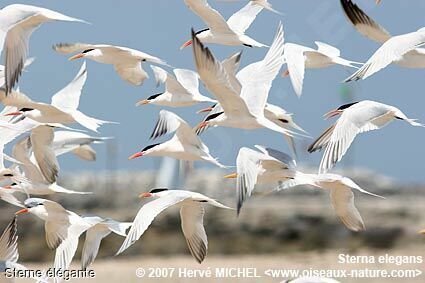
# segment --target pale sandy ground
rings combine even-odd
[[[197,282],[259,282],[263,283],[274,282],[281,282],[284,278],[271,278],[264,275],[264,271],[268,269],[327,269],[385,269],[389,270],[400,269],[418,269],[425,272],[425,263],[417,264],[407,264],[399,266],[392,264],[342,264],[338,263],[338,254],[341,252],[330,251],[321,253],[316,252],[294,253],[289,255],[271,256],[266,255],[250,256],[209,256],[202,265],[198,265],[191,257],[187,256],[159,257],[154,257],[150,256],[126,259],[121,259],[117,258],[108,260],[100,260],[95,263],[93,267],[96,273],[96,279],[87,279],[71,280],[71,282],[87,283],[90,282],[123,282]],[[213,270],[220,267],[255,267],[260,278],[230,278],[226,279],[208,278],[178,278],[177,273],[179,268],[198,269],[208,269],[209,266]],[[160,279],[152,278],[136,278],[135,271],[139,266],[147,270],[152,267],[168,268],[172,267],[176,269],[174,276],[171,278]],[[344,283],[356,282],[369,283],[392,282],[404,282],[421,283],[425,282],[425,275],[423,274],[416,278],[396,278],[392,279],[376,278],[340,278],[339,280]],[[390,253],[392,255],[405,255],[423,256],[425,259],[425,249],[417,250],[416,249],[404,250],[399,249]],[[375,252],[365,251],[351,255],[372,255],[376,258],[381,255],[385,255],[384,251]],[[27,264],[28,268],[39,268],[48,266],[43,266]],[[34,282],[27,280],[18,280],[15,282]],[[344,250],[340,253],[346,253]]]

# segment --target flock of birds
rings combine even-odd
[[[167,134],[174,133],[169,141],[148,145],[128,158],[133,159],[143,156],[165,156],[190,162],[205,161],[222,168],[227,168],[216,159],[198,136],[209,128],[217,126],[249,130],[266,128],[284,135],[293,151],[291,156],[275,149],[256,145],[255,149],[244,147],[240,149],[236,162],[236,172],[225,177],[236,178],[237,214],[241,212],[243,204],[251,195],[257,184],[277,185],[275,192],[301,185],[308,185],[329,191],[331,202],[337,216],[350,230],[359,231],[366,229],[361,216],[355,205],[353,190],[380,197],[361,188],[349,178],[328,172],[341,160],[358,134],[379,129],[397,119],[414,126],[424,126],[393,106],[368,100],[346,104],[326,114],[325,118],[341,117],[310,145],[309,152],[325,150],[317,174],[306,174],[297,169],[294,137],[307,137],[306,132],[294,122],[292,115],[280,107],[267,102],[272,83],[280,75],[290,77],[296,95],[301,96],[305,70],[311,68],[323,68],[337,64],[357,69],[346,81],[365,79],[392,63],[411,68],[425,68],[425,50],[419,47],[425,44],[425,28],[398,36],[392,36],[350,0],[339,0],[348,19],[361,34],[382,44],[365,64],[343,59],[338,48],[316,41],[317,49],[285,42],[283,25],[279,22],[274,39],[270,47],[248,36],[246,32],[263,8],[279,14],[267,0],[252,0],[227,20],[205,0],[184,0],[184,4],[205,22],[207,28],[191,33],[191,37],[181,48],[192,47],[196,71],[175,68],[171,73],[156,65],[171,68],[164,60],[140,51],[124,47],[103,44],[59,43],[52,48],[60,54],[74,54],[69,60],[88,59],[101,63],[113,65],[119,76],[129,84],[140,85],[149,77],[142,64],[151,63],[157,83],[165,85],[165,91],[138,102],[137,106],[149,104],[172,107],[184,107],[202,103],[210,103],[209,107],[198,112],[207,114],[204,120],[194,128],[173,112],[161,110],[151,138],[155,139]],[[86,160],[95,160],[96,153],[90,144],[103,142],[109,138],[93,136],[68,127],[69,124],[78,124],[96,133],[100,126],[111,122],[90,117],[78,110],[80,96],[87,78],[87,70],[85,61],[73,80],[61,90],[52,96],[51,103],[33,101],[15,87],[23,71],[33,60],[28,58],[29,40],[33,32],[44,23],[55,21],[86,22],[46,9],[28,5],[14,4],[0,9],[0,44],[5,62],[0,71],[0,101],[5,105],[0,115],[0,178],[5,184],[0,190],[0,199],[21,208],[7,227],[0,240],[0,260],[2,268],[24,268],[18,261],[16,216],[25,213],[31,213],[45,222],[45,234],[48,247],[56,250],[53,267],[64,270],[68,269],[76,252],[80,235],[86,234],[80,267],[85,270],[96,258],[102,239],[113,232],[126,238],[116,255],[125,251],[140,238],[158,214],[172,206],[180,205],[181,227],[191,254],[200,263],[206,258],[208,245],[207,236],[203,224],[204,206],[208,204],[222,209],[232,209],[204,195],[192,191],[157,188],[141,194],[139,198],[152,199],[141,207],[133,222],[129,223],[96,216],[81,216],[50,200],[32,197],[58,193],[73,194],[90,194],[64,188],[56,183],[59,171],[57,156],[71,152]],[[263,60],[252,63],[239,70],[242,54],[237,52],[220,62],[206,44],[268,48]],[[11,157],[3,152],[4,146],[14,142]],[[199,90],[200,80],[213,98],[201,94]],[[28,198],[22,203],[14,194],[22,194]],[[9,168],[4,166],[5,161],[13,163]],[[287,71],[280,71],[285,64]]]

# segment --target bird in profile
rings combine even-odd
[[[142,67],[142,62],[148,62],[163,65],[168,65],[165,61],[159,58],[143,52],[131,48],[102,44],[97,44],[75,43],[71,44],[67,43],[61,43],[53,46],[53,49],[57,52],[62,54],[79,53],[69,58],[70,61],[82,58],[90,59],[99,63],[113,65],[115,70],[122,79],[131,84],[137,86],[142,84],[149,76],[146,71]]]
[[[203,225],[204,209],[204,205],[208,204],[219,208],[232,209],[210,198],[199,193],[183,190],[170,190],[166,188],[158,188],[145,193],[140,194],[140,198],[153,200],[143,205],[137,214],[129,231],[124,242],[116,254],[119,255],[136,242],[144,233],[148,228],[156,216],[168,208],[177,205],[180,207],[181,227],[189,249],[192,255],[198,263],[202,263],[206,256],[208,247],[208,242],[206,233]]]
[[[151,136],[154,139],[166,134],[175,132],[174,136],[169,140],[165,142],[149,145],[138,152],[129,157],[130,160],[143,156],[166,156],[181,160],[192,161],[206,161],[222,168],[226,168],[227,167],[218,162],[216,158],[212,157],[207,146],[201,141],[194,131],[182,118],[171,112],[162,109],[159,114],[159,118]]]
[[[208,28],[203,29],[195,33],[196,37],[203,43],[210,43],[223,45],[238,46],[242,45],[250,47],[265,47],[267,46],[259,42],[244,34],[253,22],[258,14],[263,10],[264,6],[254,2],[250,2],[240,10],[234,14],[226,21],[220,13],[208,4],[207,0],[184,0],[185,4],[207,24]],[[191,45],[193,42],[193,38],[184,43],[181,47],[181,49]]]
[[[41,124],[56,123],[66,124],[77,123],[93,131],[97,131],[100,126],[106,123],[112,123],[114,122],[104,121],[90,117],[78,110],[81,93],[87,78],[86,64],[83,63],[76,77],[66,86],[61,90],[51,97],[51,104],[32,101],[29,97],[22,93],[17,91],[12,91],[7,97],[5,90],[0,88],[0,101],[6,106],[12,106],[17,107],[18,111],[11,112],[3,115],[10,116],[22,116],[33,120]]]
[[[64,15],[48,9],[29,5],[17,4],[13,4],[5,7],[0,10],[0,44],[5,62],[5,92],[7,96],[10,93],[17,82],[21,74],[24,67],[28,52],[30,38],[33,32],[44,23],[54,21],[84,22],[84,21]]]
[[[153,95],[143,100],[139,101],[136,105],[137,106],[148,104],[152,104],[171,107],[182,107],[191,106],[200,103],[206,102],[215,103],[216,101],[199,93],[199,75],[195,72],[185,69],[173,69],[174,76],[158,66],[151,66],[156,78],[157,84],[165,84],[165,92]]]
[[[317,50],[308,47],[293,43],[285,43],[284,50],[285,61],[288,69],[281,75],[284,77],[290,77],[295,93],[299,98],[302,94],[304,77],[305,73],[305,69],[311,69],[324,68],[336,65],[340,65],[354,68],[358,68],[355,64],[363,64],[356,62],[347,60],[341,57],[340,50],[326,43],[316,41]]]
[[[424,127],[415,120],[409,118],[400,110],[396,107],[373,101],[367,100],[356,102],[343,105],[323,115],[326,119],[340,115],[340,117],[336,123],[324,131],[324,133],[311,144],[308,149],[309,153],[324,149],[324,153],[320,165],[319,173],[325,173],[341,160],[358,134],[374,130],[380,129],[396,119],[404,121],[415,127]]]

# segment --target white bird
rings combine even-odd
[[[113,232],[114,233],[121,236],[126,237],[126,230],[133,224],[126,222],[120,222],[110,219],[106,219],[96,216],[84,216],[84,220],[95,223],[92,227],[87,230],[86,233],[85,240],[82,252],[82,256],[81,260],[82,264],[81,270],[86,270],[94,261],[98,253],[102,239],[106,237]]]
[[[366,13],[350,0],[341,0],[341,4],[346,16],[349,20],[354,26],[357,31],[364,36],[372,40],[382,44],[389,40],[393,36],[384,28],[367,15]],[[416,48],[404,54],[399,58],[394,63],[400,66],[408,68],[425,68],[425,48]]]
[[[30,213],[45,221],[45,232],[47,245],[51,249],[56,249],[54,264],[54,268],[64,271],[68,269],[77,249],[80,235],[96,224],[92,221],[89,222],[75,213],[67,210],[57,202],[39,198],[30,198],[25,201],[25,208],[16,212],[16,216],[23,213]]]
[[[288,112],[282,108],[276,105],[270,103],[266,103],[264,111],[264,116],[271,121],[281,127],[286,129],[292,133],[294,129],[307,135],[307,133],[305,130],[295,123],[293,118],[293,114]],[[205,121],[211,116],[215,114],[223,111],[219,104],[217,104],[210,107],[201,110],[196,113],[200,113],[209,112],[209,115],[203,120]],[[297,153],[296,146],[294,136],[283,134],[295,158],[297,157]],[[204,132],[209,128],[206,126],[202,128],[197,128],[197,133],[198,135]],[[303,135],[298,133],[297,133],[297,135]]]
[[[341,115],[337,122],[326,130],[320,137],[309,146],[308,151],[311,153],[324,148],[325,149],[320,166],[319,173],[325,173],[335,165],[345,154],[353,141],[358,134],[374,130],[380,129],[396,119],[403,120],[413,126],[424,126],[415,120],[407,118],[405,114],[396,107],[373,101],[366,100],[364,101],[351,103],[340,106],[340,107],[325,114],[326,119],[334,116]]]
[[[423,67],[421,58],[425,53],[425,49],[419,49],[417,48],[425,44],[425,27],[413,32],[392,37],[385,41],[382,45],[368,60],[364,65],[351,76],[345,80],[345,82],[362,80],[367,78],[384,68],[393,63],[403,64],[411,66],[415,65],[417,60],[418,64],[418,67]]]
[[[225,45],[236,46],[244,45],[250,47],[265,47],[267,46],[256,41],[245,34],[245,32],[250,26],[258,14],[263,10],[263,6],[250,2],[240,10],[230,17],[227,22],[219,12],[210,6],[206,0],[184,0],[187,6],[207,24],[208,28],[196,32],[196,36],[201,42]],[[181,47],[181,49],[185,48],[193,43],[193,38],[185,42]]]
[[[27,268],[16,262],[19,258],[18,246],[17,223],[17,217],[15,216],[3,232],[0,238],[0,282],[14,282],[14,279],[6,277],[6,269],[25,270]]]
[[[277,190],[287,189],[299,185],[309,185],[318,188],[329,190],[331,203],[334,209],[336,214],[344,225],[352,231],[362,231],[366,229],[362,218],[354,203],[354,195],[352,190],[356,190],[362,193],[381,198],[381,196],[374,194],[363,189],[350,179],[349,178],[334,174],[307,174],[297,171],[292,180],[280,184]]]
[[[360,63],[351,61],[341,58],[340,50],[328,44],[322,42],[316,41],[317,50],[304,46],[292,43],[286,43],[284,47],[284,54],[288,69],[283,74],[284,77],[289,76],[291,80],[294,90],[299,98],[302,94],[305,69],[319,68],[323,68],[335,65],[337,64],[354,68],[358,68],[354,64],[362,64]]]
[[[231,75],[227,72],[222,63],[216,60],[209,49],[204,47],[202,43],[196,38],[194,32],[192,35],[194,42],[193,47],[196,66],[201,79],[204,83],[206,87],[217,99],[223,110],[218,113],[218,110],[213,112],[202,122],[198,126],[198,131],[207,126],[221,126],[245,129],[250,129],[267,128],[280,133],[290,135],[293,133],[275,124],[264,116],[264,110],[272,83],[279,71],[283,63],[283,28],[280,23],[274,42],[263,60],[252,64],[246,67],[238,73],[236,77],[240,85],[239,90],[229,78]]]
[[[100,63],[113,65],[116,71],[123,80],[133,85],[141,85],[149,77],[145,70],[142,67],[142,62],[149,62],[162,65],[168,65],[165,61],[159,58],[137,50],[124,47],[102,44],[96,44],[76,43],[74,44],[63,43],[53,46],[54,50],[62,54],[81,52],[68,59],[73,60],[81,58],[87,58]]]
[[[194,131],[185,121],[175,114],[165,110],[161,110],[159,114],[159,118],[151,136],[151,138],[156,138],[169,133],[175,132],[174,136],[168,141],[147,146],[145,148],[129,157],[130,160],[143,156],[166,156],[181,160],[192,161],[198,161],[196,160],[206,161],[222,168],[226,167],[219,163],[215,158],[210,155],[208,147],[201,141]]]
[[[364,36],[372,40],[382,44],[384,43],[392,37],[390,33],[384,28],[367,15],[366,13],[350,0],[341,0],[341,4],[345,14],[350,22],[352,23],[357,31]],[[425,48],[416,48],[403,55],[396,61],[394,63],[400,66],[407,68],[425,68]]]
[[[68,21],[85,22],[75,18],[69,17],[54,11],[47,9],[34,6],[19,4],[13,4],[7,6],[0,10],[0,48],[3,48],[3,56],[5,59],[5,75],[6,81],[5,85],[6,95],[10,93],[20,76],[28,53],[29,45],[29,40],[33,32],[44,23],[54,21]]]
[[[199,193],[183,190],[170,190],[163,188],[154,189],[147,193],[143,193],[138,197],[143,198],[153,198],[153,200],[143,205],[137,214],[129,231],[124,242],[117,253],[117,255],[123,252],[141,237],[150,225],[156,216],[169,207],[176,205],[180,205],[181,226],[188,245],[189,250],[198,263],[202,262],[206,256],[208,247],[207,236],[203,224],[204,208],[204,204],[209,204],[216,207],[227,209],[232,209],[214,200]]]
[[[199,91],[199,76],[197,73],[190,70],[182,69],[173,69],[175,76],[174,76],[159,67],[151,66],[151,67],[154,72],[157,84],[165,84],[165,92],[153,95],[146,99],[139,101],[136,105],[152,104],[171,107],[180,107],[191,106],[201,102],[208,102],[215,103],[215,100],[212,99],[203,95]]]
[[[81,132],[67,131],[61,130],[63,131],[55,131],[52,146],[56,156],[59,156],[71,152],[75,155],[84,160],[88,161],[92,161],[96,160],[96,151],[89,145],[102,143],[112,138],[106,137],[94,137]]]
[[[245,200],[251,196],[256,184],[262,184],[281,183],[294,178],[296,173],[295,168],[295,162],[291,157],[284,153],[277,150],[260,146],[255,146],[261,152],[244,147],[240,148],[237,158],[237,173],[230,174],[224,177],[227,178],[237,178],[237,214],[239,215],[240,211]]]
[[[14,106],[20,110],[6,114],[6,116],[17,116],[22,115],[43,124],[56,123],[68,124],[71,123],[77,123],[93,131],[96,131],[103,124],[112,122],[99,120],[88,116],[78,110],[79,103],[81,92],[87,78],[86,64],[84,63],[76,77],[65,87],[54,95],[53,94],[51,104],[42,103],[33,101],[28,97],[22,93],[13,90],[7,97],[4,89],[0,89],[0,101],[6,106]]]
[[[36,139],[36,148],[40,146],[41,140],[37,140],[38,137],[36,133],[36,137],[26,137],[18,141],[14,146],[12,150],[12,155],[19,163],[17,165],[23,169],[25,177],[29,179],[29,182],[14,182],[13,184],[3,187],[6,188],[15,190],[32,195],[45,195],[57,193],[78,194],[91,194],[88,192],[82,192],[70,190],[57,185],[55,181],[51,182],[47,181],[43,174],[42,175],[41,167],[47,165],[56,167],[56,169],[46,169],[47,173],[55,172],[58,168],[56,157],[52,153],[52,148],[47,146],[37,149],[40,153],[37,153],[38,158],[47,158],[48,161],[42,162],[43,166],[33,163],[31,159],[31,151],[34,145],[32,141]],[[45,137],[41,138],[45,140]],[[47,150],[48,154],[45,153]]]

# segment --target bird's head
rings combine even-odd
[[[47,215],[46,209],[45,209],[44,205],[45,199],[37,198],[30,198],[26,200],[25,199],[24,206],[26,207],[16,212],[15,215],[23,214],[28,213],[32,213],[38,215]]]
[[[3,189],[12,190],[19,188],[19,185],[17,183],[13,183],[11,184],[2,186]]]
[[[127,159],[131,160],[140,157],[156,152],[159,148],[158,146],[162,144],[160,143],[155,144],[149,145],[144,148],[140,151],[132,155]]]
[[[141,199],[148,198],[159,197],[169,190],[166,188],[155,188],[148,192],[141,193],[139,196],[139,198],[143,198]]]
[[[161,95],[164,93],[159,93],[154,95],[153,95],[147,98],[148,99],[141,100],[136,103],[136,107],[137,106],[145,105],[150,103],[156,99]]]
[[[330,111],[323,116],[326,119],[328,119],[341,114],[347,109],[358,102],[354,102],[354,103],[345,104],[341,106],[336,109]]]
[[[210,30],[211,29],[208,28],[201,30],[195,33],[196,37],[201,40],[207,36]],[[190,39],[184,43],[183,44],[180,48],[180,50],[181,50],[193,44],[193,40],[191,39]]]
[[[32,111],[34,111],[34,109],[32,108],[24,108],[26,107],[22,108],[16,111],[5,114],[3,115],[6,116],[16,116],[25,115]]]
[[[68,60],[71,61],[82,58],[90,58],[97,57],[101,55],[102,55],[102,53],[100,49],[89,48],[91,49],[87,49],[78,54],[75,55],[69,58]]]

